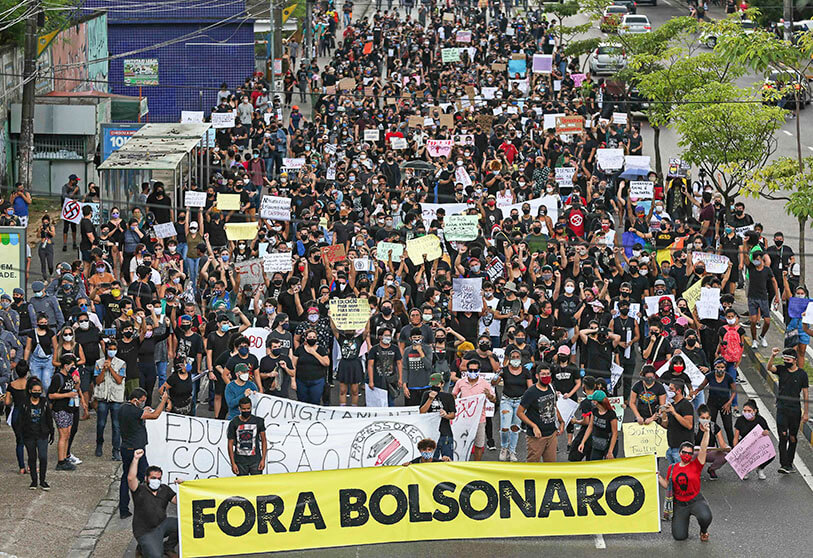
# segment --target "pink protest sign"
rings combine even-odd
[[[581,73],[577,73],[575,74],[571,74],[570,78],[571,77],[574,83],[575,87],[580,87],[585,79],[586,78],[586,74]]]
[[[763,435],[763,429],[758,425],[746,436],[727,454],[726,459],[737,474],[741,479],[748,473],[775,456],[776,452],[771,439],[769,435]]]

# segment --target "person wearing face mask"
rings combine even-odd
[[[87,401],[92,401],[93,383],[93,366],[100,357],[100,353],[101,331],[91,320],[87,304],[80,304],[80,312],[77,316],[76,321],[76,329],[74,333],[76,343],[79,345],[79,352],[84,358],[85,363],[80,365],[81,383],[81,388]]]
[[[618,422],[618,417],[612,407],[606,394],[603,390],[596,390],[587,397],[595,404],[590,414],[583,440],[580,444],[579,451],[584,453],[586,440],[591,440],[591,450],[587,460],[592,461],[615,458],[617,454]]]
[[[667,398],[666,390],[662,382],[658,381],[655,367],[651,365],[643,365],[641,372],[642,379],[632,386],[629,402],[629,406],[638,424],[649,424],[657,420],[659,416],[659,409],[666,404]]]
[[[252,414],[252,405],[250,397],[242,397],[238,402],[239,414],[230,421],[227,428],[228,450],[233,474],[238,476],[257,475],[262,474],[266,466],[267,446],[266,429],[264,420]]]
[[[734,437],[732,427],[732,407],[736,392],[736,384],[726,371],[726,362],[720,358],[715,361],[712,372],[707,373],[702,383],[690,393],[695,396],[708,386],[709,390],[707,405],[712,423],[716,423],[718,414],[720,415],[729,445],[733,443]]]
[[[327,349],[318,343],[318,334],[315,328],[311,327],[306,329],[302,337],[303,343],[296,348],[291,357],[291,361],[294,368],[297,388],[298,400],[317,405],[321,403],[326,387],[330,358]]]
[[[139,386],[147,392],[147,405],[151,406],[152,392],[157,380],[157,369],[155,359],[156,345],[169,337],[171,331],[169,327],[159,328],[159,318],[155,316],[136,317],[141,318],[136,343],[137,343]],[[164,324],[169,325],[169,317],[163,317]]]
[[[118,344],[115,339],[108,339],[105,344],[105,354],[95,360],[93,371],[95,388],[93,392],[96,404],[97,423],[96,428],[96,446],[95,455],[100,458],[103,453],[104,436],[108,415],[111,419],[112,429],[112,460],[117,461],[121,460],[120,450],[121,444],[120,421],[120,411],[125,399],[125,361],[117,357]]]
[[[690,517],[695,516],[700,527],[700,540],[706,543],[709,539],[708,528],[712,521],[712,513],[704,497],[700,492],[701,484],[701,473],[706,461],[707,453],[710,437],[710,429],[708,425],[701,425],[700,429],[703,434],[698,454],[694,458],[694,440],[682,442],[676,450],[679,454],[679,460],[675,460],[670,464],[665,478],[658,473],[658,479],[661,486],[674,496],[672,524],[672,535],[675,540],[686,540],[688,536]]]
[[[551,368],[545,363],[539,363],[536,376],[537,382],[526,390],[521,399],[516,414],[525,425],[527,436],[527,462],[556,462],[557,436],[564,432],[564,423],[556,405],[556,394],[554,389],[551,385],[552,381]]]
[[[39,486],[43,491],[48,491],[50,487],[46,480],[48,459],[48,445],[54,441],[54,421],[52,409],[44,395],[44,390],[41,382],[35,377],[30,377],[25,384],[24,395],[21,399],[16,421],[14,425],[15,434],[19,435],[28,456],[28,470],[31,480],[29,489],[34,490]],[[26,471],[21,468],[21,473]]]
[[[756,252],[751,256],[751,261],[748,265],[748,285],[747,296],[751,335],[752,339],[752,348],[758,348],[760,341],[763,347],[767,347],[766,335],[771,323],[770,304],[770,294],[774,293],[774,304],[776,308],[781,305],[780,294],[776,278],[770,268],[764,264],[763,253]],[[757,336],[757,325],[761,319],[763,323],[759,336]]]
[[[228,409],[227,420],[232,420],[240,414],[239,401],[245,397],[250,397],[251,393],[256,392],[261,392],[260,387],[251,378],[251,370],[248,364],[240,363],[235,366],[233,373],[233,380],[225,387],[225,401]]]
[[[408,462],[404,463],[405,467],[411,464],[417,464],[437,462],[447,462],[452,461],[452,457],[443,454],[439,454],[440,448],[431,438],[425,438],[418,442],[417,447],[419,454],[417,457]]]
[[[500,374],[503,384],[503,391],[500,403],[500,450],[499,461],[517,461],[516,449],[518,444],[521,421],[517,415],[517,410],[523,395],[534,383],[529,369],[523,365],[522,352],[517,348],[507,350],[507,365],[502,368]]]
[[[178,528],[176,519],[167,517],[166,509],[169,503],[177,504],[177,497],[174,490],[161,482],[163,474],[162,468],[155,466],[147,466],[144,449],[134,451],[132,462],[122,477],[122,481],[133,495],[134,513],[132,524],[133,534],[144,558],[161,558],[166,555],[171,556],[177,555],[175,550],[178,545]]]
[[[395,330],[386,325],[377,329],[378,344],[374,345],[367,354],[367,382],[370,389],[381,389],[387,391],[388,404],[389,408],[395,406],[395,400],[400,393],[403,383],[402,356],[401,350],[394,342],[393,334]]]
[[[743,355],[745,339],[745,331],[739,322],[739,316],[732,306],[725,311],[725,324],[718,331],[718,344],[716,354],[720,356],[726,363],[728,375],[736,382],[737,378],[739,365]],[[738,408],[738,402],[736,396],[733,403],[735,414]]]
[[[32,376],[39,378],[46,390],[50,385],[54,370],[53,355],[57,345],[57,339],[47,320],[47,316],[41,314],[35,318],[36,327],[29,332],[26,344],[24,357],[29,363]]]
[[[423,393],[420,405],[420,414],[436,412],[441,416],[437,447],[434,453],[434,459],[454,460],[454,440],[450,422],[456,417],[456,405],[453,395],[441,390],[444,383],[444,378],[442,374],[437,372],[430,375],[429,380],[429,390]]]
[[[767,371],[777,376],[778,382],[776,409],[776,419],[779,442],[780,465],[778,472],[782,474],[788,474],[796,472],[793,464],[796,451],[797,442],[800,425],[808,424],[809,416],[809,381],[806,371],[798,367],[795,350],[791,348],[787,348],[781,351],[783,365],[775,366],[773,361],[780,353],[780,348],[774,347],[767,364]]]
[[[481,363],[479,359],[466,360],[461,366],[466,372],[466,376],[457,381],[452,391],[452,395],[457,398],[473,396],[483,394],[492,403],[496,402],[496,393],[491,383],[480,376],[481,368]],[[473,446],[473,457],[474,461],[478,461],[482,460],[486,444],[486,414],[484,405]]]
[[[771,432],[768,424],[766,420],[759,412],[757,403],[754,399],[750,399],[744,403],[743,408],[742,416],[738,417],[734,425],[734,438],[731,444],[734,447],[757,426],[762,427],[762,436],[769,436]],[[761,480],[766,480],[766,476],[764,470],[775,458],[773,457],[758,467],[758,478]],[[749,476],[747,473],[741,480],[748,480]]]
[[[264,393],[268,393],[279,397],[290,398],[290,390],[296,391],[295,370],[288,356],[288,351],[283,347],[281,339],[269,337],[266,347],[266,355],[259,361],[259,374]]]
[[[28,309],[30,319],[32,324],[37,322],[39,314],[43,314],[49,328],[54,329],[61,329],[64,323],[64,316],[57,299],[55,295],[47,295],[44,283],[40,281],[34,281],[31,285],[33,296],[29,302]]]
[[[690,442],[693,446],[694,409],[691,403],[685,396],[686,384],[681,378],[673,378],[668,384],[668,391],[673,394],[673,401],[659,408],[661,426],[665,427],[667,431],[667,440],[669,448],[666,453],[666,459],[669,464],[677,463],[680,459],[680,448],[683,443]]]

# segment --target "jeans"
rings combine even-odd
[[[178,544],[178,525],[177,518],[173,518],[167,517],[161,524],[152,530],[137,538],[137,542],[141,549],[141,553],[144,558],[163,558],[165,552],[173,552]]]
[[[668,448],[666,455],[667,464],[672,465],[680,462],[679,448]]]
[[[182,260],[185,260],[187,256],[188,250],[188,244],[184,242],[185,243],[178,243],[177,246],[177,253],[181,256]]]
[[[120,436],[119,419],[119,413],[122,403],[118,402],[100,401],[97,406],[97,417],[96,440],[97,446],[102,446],[104,442],[104,433],[109,412],[112,421],[112,445],[113,453],[119,452],[121,440]]]
[[[146,391],[147,395],[146,406],[151,407],[152,392],[153,392],[155,386],[157,373],[155,363],[153,362],[138,362],[139,376],[139,386]]]
[[[39,483],[45,482],[46,478],[47,464],[47,457],[49,441],[48,438],[42,438],[30,439],[26,438],[24,441],[25,447],[28,454],[28,465],[32,483],[37,483],[37,460],[39,457]]]
[[[693,399],[692,402],[694,409],[697,410],[697,409],[700,405],[705,403],[705,394],[703,391],[699,391]]]
[[[38,378],[42,381],[44,393],[47,393],[54,373],[54,366],[52,362],[51,357],[43,358],[38,357],[32,353],[29,360],[30,371],[32,375]]]
[[[443,435],[438,438],[436,450],[433,458],[439,459],[442,457],[447,457],[451,460],[454,460],[454,440],[453,436]]]
[[[688,531],[690,518],[693,514],[699,523],[701,533],[706,533],[712,521],[712,513],[706,501],[702,495],[698,494],[695,498],[688,502],[674,501],[672,524],[671,528],[674,540],[686,540],[688,537]]]
[[[736,382],[738,376],[737,363],[726,362],[726,370],[729,376]],[[738,407],[738,397],[736,394],[732,403],[732,407]]]
[[[192,283],[194,291],[197,293],[197,279],[200,267],[200,258],[192,258],[184,257],[184,261],[188,276]]]
[[[157,384],[160,388],[166,381],[167,377],[167,367],[168,363],[166,360],[161,362],[156,362],[155,364],[156,370]]]
[[[501,422],[500,443],[501,448],[506,448],[511,452],[515,454],[519,437],[519,428],[521,425],[521,421],[517,415],[517,411],[521,398],[511,398],[503,396],[500,402],[499,410]]]
[[[135,449],[129,448],[122,448],[121,453],[123,472],[120,485],[120,497],[119,508],[120,514],[129,512],[130,494],[127,477],[133,458]],[[137,476],[138,482],[144,482],[146,475],[146,470],[148,466],[146,454],[138,461]]]
[[[321,404],[321,399],[325,386],[325,378],[319,378],[321,379],[307,381],[303,380],[297,380],[297,396],[299,401],[319,405]]]

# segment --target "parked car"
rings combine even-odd
[[[627,59],[625,51],[622,46],[611,44],[600,44],[597,48],[590,56],[590,70],[593,75],[608,74],[616,73],[626,67],[627,63]]]
[[[616,31],[622,20],[622,18],[628,14],[628,10],[625,6],[619,5],[612,5],[605,8],[599,24],[600,30],[608,33]]]
[[[700,35],[699,42],[700,44],[712,49],[716,46],[717,38],[714,34],[706,32]],[[734,24],[740,25],[745,34],[752,34],[756,28],[756,24],[751,20],[743,19],[741,20],[734,20]]]
[[[813,100],[813,93],[810,82],[805,76],[790,68],[784,67],[774,67],[766,77],[762,91],[763,103],[774,105],[782,104],[785,109],[795,111],[797,102],[800,111]]]
[[[637,0],[639,4],[640,3],[647,3],[652,5],[653,6],[657,6],[657,0]]]
[[[633,14],[637,14],[637,4],[636,0],[614,0],[613,3],[614,5],[618,5],[626,7],[628,11],[628,13]]]
[[[646,15],[628,15],[624,15],[618,28],[618,33],[622,35],[625,34],[642,34],[651,32],[652,28],[650,21]]]

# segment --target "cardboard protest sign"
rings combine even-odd
[[[439,238],[431,233],[421,237],[408,240],[406,247],[408,252],[409,258],[415,265],[419,265],[423,264],[425,255],[427,262],[434,261],[442,256],[442,251]]]
[[[205,207],[206,203],[206,192],[186,191],[184,198],[184,203],[185,207]]]
[[[347,91],[348,90],[353,90],[356,86],[356,82],[354,78],[342,78],[338,83],[338,89]]]
[[[337,244],[339,245],[334,245],[323,247],[320,250],[322,258],[325,263],[332,263],[344,260],[346,256],[345,248],[343,244]]]
[[[763,428],[757,424],[726,456],[725,458],[740,478],[743,479],[745,475],[767,461],[775,457],[776,453],[771,437],[763,434]]]
[[[330,300],[329,313],[337,329],[344,331],[355,331],[364,328],[370,316],[370,309],[369,302],[364,298],[335,298]]]
[[[376,248],[376,258],[380,261],[387,262],[390,254],[391,253],[393,263],[400,262],[405,247],[403,244],[388,242],[378,242]]]
[[[584,118],[581,116],[560,116],[555,119],[555,127],[557,135],[580,133],[584,131]]]
[[[163,223],[159,224],[155,223],[153,227],[154,232],[157,238],[162,239],[168,238],[176,235],[177,233],[174,223]]]
[[[266,273],[280,272],[285,273],[292,271],[292,252],[288,251],[289,252],[278,252],[266,253],[263,258],[263,267]]]
[[[257,236],[258,230],[258,223],[254,222],[250,222],[246,223],[226,223],[224,226],[226,234],[228,240],[232,241],[247,240],[252,240]]]
[[[286,197],[271,196],[267,195],[261,199],[260,216],[263,219],[282,221],[290,221],[291,217],[291,199]]]
[[[235,194],[217,193],[216,203],[217,209],[221,211],[234,210],[240,210],[240,194]]]
[[[482,278],[453,278],[453,288],[452,311],[471,312],[480,312],[483,306],[482,293]]]
[[[479,217],[476,215],[450,215],[444,219],[444,237],[450,241],[461,241],[465,242],[475,240],[478,235],[478,229]]]
[[[630,181],[630,185],[629,194],[631,198],[640,199],[653,199],[654,184],[647,180],[642,181]]]
[[[654,454],[658,457],[665,457],[668,449],[668,443],[666,435],[666,430],[658,424],[653,423],[642,425],[635,422],[625,423],[623,430],[624,450],[625,457],[631,457]]]
[[[446,128],[450,130],[455,126],[454,120],[454,116],[451,114],[444,114],[439,115],[439,124],[441,128]]]
[[[695,265],[699,262],[704,262],[707,273],[718,274],[722,274],[728,269],[729,259],[724,255],[694,251],[692,254],[692,260]]]

